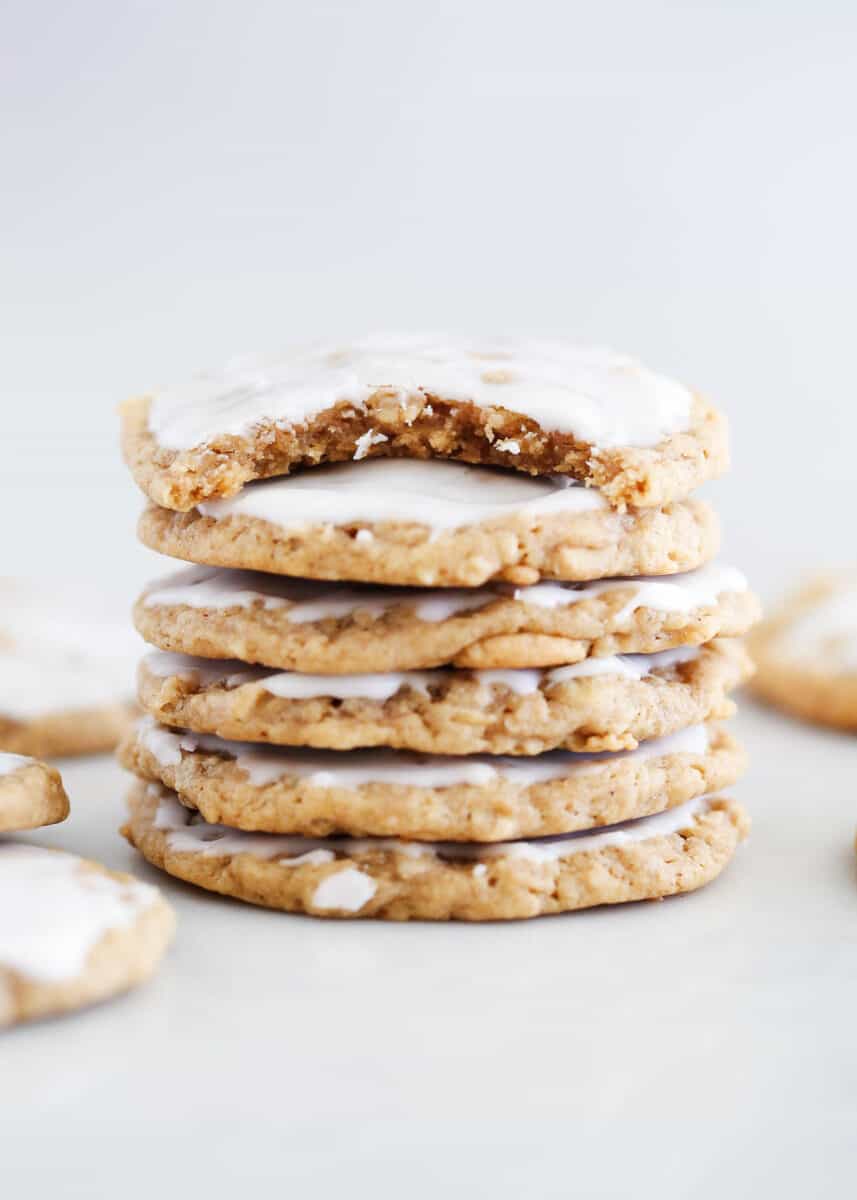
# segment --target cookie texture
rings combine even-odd
[[[476,587],[496,579],[525,586],[546,579],[577,581],[622,576],[666,575],[692,570],[713,558],[719,546],[719,524],[709,505],[694,499],[621,513],[609,507],[598,493],[451,463],[375,462],[313,470],[247,488],[233,499],[210,502],[183,514],[150,505],[141,516],[138,531],[143,543],[162,554],[200,564],[311,578],[395,585]],[[483,499],[511,492],[512,499]]]
[[[141,983],[152,974],[172,938],[174,927],[173,913],[154,888],[65,852],[8,842],[0,846],[0,1027],[73,1010],[98,1002]]]
[[[96,590],[65,582],[56,590],[36,581],[0,579],[0,750],[42,759],[112,750],[130,726],[133,712],[132,702],[135,659],[139,656],[138,637],[116,616],[116,607]]]
[[[557,748],[579,751],[633,750],[641,741],[732,715],[734,708],[727,694],[750,674],[752,664],[740,643],[718,639],[704,648],[684,647],[658,654],[594,659],[550,670],[483,671],[439,670],[368,675],[328,676],[273,672],[240,664],[154,653],[142,662],[138,680],[140,705],[160,723],[229,739],[342,750],[380,745],[432,754],[464,755],[477,753],[531,755]]]
[[[182,512],[209,498],[233,496],[248,482],[289,473],[296,466],[379,457],[435,458],[501,466],[532,474],[563,474],[601,489],[616,508],[655,506],[683,497],[704,481],[722,473],[728,464],[727,432],[724,417],[700,397],[621,354],[556,342],[515,340],[478,344],[446,338],[367,339],[354,345],[316,347],[266,360],[240,360],[175,388],[127,402],[123,409],[123,451],[137,483],[156,504]]]
[[[518,588],[500,584],[479,589],[414,589],[330,584],[203,567],[191,568],[149,586],[133,610],[136,627],[147,641],[167,651],[212,658],[233,658],[243,662],[310,673],[354,673],[427,668],[448,664],[469,668],[546,667],[617,653],[651,653],[683,644],[701,644],[719,636],[743,635],[759,614],[759,606],[740,572],[712,563],[686,575],[642,580],[620,580],[574,585],[547,583]]]
[[[0,752],[0,834],[34,829],[62,822],[69,815],[69,802],[59,773],[56,769],[27,757]]]
[[[246,830],[323,837],[338,834],[472,842],[548,836],[617,823],[658,812],[733,785],[745,768],[745,753],[723,729],[700,726],[644,744],[632,752],[591,756],[559,752],[532,758],[459,758],[425,757],[394,751],[312,752],[230,742],[215,737],[168,730],[145,718],[120,749],[120,762],[138,777],[163,784],[208,822]]]
[[[484,846],[408,842],[386,839],[317,841],[238,832],[203,822],[181,805],[175,795],[157,785],[136,784],[129,798],[129,819],[122,832],[150,863],[189,883],[265,907],[326,917],[481,921],[522,918],[671,895],[697,889],[718,875],[750,828],[744,809],[730,799],[699,798],[677,809],[619,827],[542,842],[507,842]]]
[[[753,688],[758,696],[784,711],[810,722],[847,730],[857,730],[857,569],[819,573],[810,578],[755,629],[748,644],[757,667]]]
[[[27,719],[18,719],[0,714],[0,746],[4,751],[39,758],[53,758],[103,753],[113,750],[133,725],[137,711],[132,703],[121,703],[102,707],[50,713]]]

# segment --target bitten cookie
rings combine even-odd
[[[207,822],[248,830],[325,837],[335,834],[476,842],[547,836],[616,823],[658,812],[732,785],[745,768],[745,753],[723,729],[696,726],[624,753],[591,755],[556,752],[532,758],[420,756],[396,751],[305,751],[231,742],[210,736],[171,731],[146,718],[120,748],[120,762],[137,775],[175,790],[184,804],[199,811]]]
[[[150,862],[174,876],[207,889],[270,908],[333,917],[372,917],[396,920],[486,920],[525,918],[601,905],[657,898],[697,889],[719,874],[749,829],[745,810],[730,799],[699,798],[665,813],[591,833],[572,834],[539,842],[507,842],[482,845],[407,842],[390,839],[306,839],[240,832],[203,822],[181,805],[175,795],[157,785],[136,784],[129,798],[130,817],[122,832]]]
[[[818,574],[810,579],[755,630],[749,644],[758,669],[753,686],[756,693],[767,701],[805,720],[848,730],[857,730],[857,570]]]
[[[80,1008],[133,987],[151,975],[172,938],[174,923],[172,912],[154,888],[64,852],[9,842],[0,844],[0,1027]]]
[[[581,752],[634,749],[640,741],[732,715],[734,708],[727,694],[750,674],[750,662],[741,644],[718,640],[704,647],[683,647],[653,655],[612,656],[547,670],[460,671],[443,669],[380,674],[329,676],[274,672],[237,663],[193,658],[157,652],[144,658],[138,677],[140,703],[159,723],[232,739],[342,750],[359,747],[386,746],[432,754],[468,755],[476,753],[532,755],[558,747]]]
[[[0,580],[0,750],[42,759],[112,750],[131,725],[136,635],[116,620],[113,610],[98,594],[64,585],[56,591],[35,582]]]
[[[500,584],[479,589],[413,589],[316,583],[255,573],[196,567],[150,585],[135,606],[135,625],[145,639],[164,650],[205,657],[222,658],[310,673],[360,673],[427,668],[447,664],[470,668],[544,667],[576,662],[587,657],[629,652],[651,653],[683,644],[701,644],[719,636],[739,636],[747,631],[760,609],[741,572],[712,563],[687,574],[661,578],[603,581],[575,585],[546,583],[517,588]]]
[[[138,524],[142,542],[159,553],[201,564],[320,579],[347,580],[385,584],[476,587],[495,579],[528,586],[544,578],[571,581],[623,576],[669,575],[696,568],[717,554],[720,528],[711,507],[695,499],[621,513],[610,507],[599,491],[572,486],[562,477],[536,478],[456,463],[384,460],[316,468],[287,478],[251,485],[232,498],[204,502],[186,514],[150,505]]]
[[[267,359],[239,359],[177,387],[127,402],[123,414],[123,449],[136,481],[155,503],[182,512],[210,498],[234,496],[248,481],[286,474],[295,466],[372,457],[442,458],[504,466],[535,475],[560,473],[601,489],[613,506],[656,506],[685,496],[702,482],[723,472],[728,464],[727,430],[723,417],[700,397],[622,354],[560,342],[512,339],[484,343],[426,337],[373,337],[347,346],[323,345]]]
[[[29,830],[61,822],[69,815],[69,803],[59,772],[54,768],[24,756],[0,753],[0,833]]]

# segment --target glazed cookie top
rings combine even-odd
[[[829,675],[857,674],[857,570],[820,574],[811,579],[759,628],[756,641],[770,659]]]
[[[602,490],[575,485],[566,475],[534,476],[453,461],[384,460],[327,465],[286,477],[255,482],[229,498],[203,500],[190,512],[180,514],[151,503],[142,515],[138,530],[142,542],[156,551],[197,563],[302,577],[409,585],[478,586],[495,577],[526,585],[544,578],[575,580],[607,577],[671,574],[700,566],[716,553],[720,531],[712,509],[694,497],[658,508],[640,508],[621,513],[609,505]]]
[[[558,665],[615,652],[650,652],[684,643],[698,644],[718,636],[740,636],[758,616],[758,604],[741,572],[725,565],[709,564],[694,571],[669,577],[607,580],[576,584],[546,582],[520,587],[500,583],[478,589],[427,589],[320,582],[232,570],[194,567],[150,585],[134,609],[138,631],[158,648],[302,671],[338,673],[431,667],[448,663],[463,667],[534,667]]]
[[[538,339],[474,340],[425,336],[374,336],[347,345],[321,344],[272,357],[242,358],[124,406],[125,454],[142,488],[157,503],[184,512],[204,498],[233,495],[249,480],[288,473],[294,465],[379,456],[434,457],[500,464],[533,474],[562,473],[602,488],[616,506],[660,504],[683,495],[726,466],[726,434],[722,417],[678,383],[650,370],[632,358],[606,349]]]
[[[748,579],[736,568],[713,562],[693,571],[669,577],[603,580],[583,583],[544,582],[522,587],[499,584],[478,589],[360,586],[273,576],[262,573],[202,567],[192,567],[149,585],[141,600],[145,607],[182,607],[220,610],[261,608],[269,611],[282,609],[289,623],[303,625],[330,619],[348,619],[359,613],[376,620],[394,608],[407,608],[419,622],[435,624],[501,600],[513,600],[524,605],[549,610],[563,609],[600,595],[621,591],[629,594],[616,618],[619,623],[628,619],[637,609],[646,608],[665,613],[688,613],[694,609],[714,605],[721,594],[746,592]]]
[[[655,653],[615,655],[586,659],[577,663],[550,669],[492,669],[452,672],[445,668],[343,675],[325,675],[275,671],[226,660],[201,659],[181,654],[157,651],[147,655],[142,662],[143,671],[158,679],[183,678],[194,681],[202,688],[222,686],[230,690],[248,684],[257,684],[263,691],[283,699],[306,699],[316,697],[332,697],[339,700],[362,698],[384,702],[404,688],[428,695],[430,688],[454,681],[472,681],[489,688],[505,687],[518,696],[533,695],[540,690],[585,677],[610,676],[626,680],[640,680],[657,671],[667,671],[676,666],[696,660],[701,654],[700,647],[682,646]]]
[[[289,835],[249,833],[224,826],[209,824],[187,810],[173,793],[157,784],[148,786],[148,795],[159,800],[152,827],[167,834],[169,848],[176,853],[187,853],[219,858],[248,854],[267,860],[277,860],[286,867],[333,862],[338,858],[357,859],[385,852],[411,857],[479,862],[510,858],[524,859],[537,863],[545,863],[610,846],[628,845],[648,838],[665,836],[691,826],[697,817],[710,810],[712,797],[698,797],[667,811],[607,827],[594,832],[582,831],[539,839],[490,843],[428,842],[409,841],[392,838],[335,838],[315,839]]]
[[[332,465],[282,480],[258,484],[231,498],[202,502],[197,507],[202,515],[219,521],[234,515],[256,518],[284,529],[306,526],[394,523],[422,525],[434,535],[465,527],[523,517],[590,512],[610,507],[601,492],[576,486],[565,476],[535,478],[455,463],[398,460],[368,462],[357,468],[349,464]]]
[[[167,729],[148,717],[141,719],[133,737],[163,766],[180,766],[184,754],[202,753],[232,759],[254,787],[262,788],[287,778],[306,780],[311,787],[356,789],[369,784],[429,789],[487,786],[501,779],[522,788],[598,770],[620,761],[635,762],[678,754],[705,755],[711,740],[706,725],[697,725],[641,744],[634,750],[615,753],[575,753],[557,750],[532,758],[497,755],[448,756],[415,754],[384,749],[355,750],[348,753],[232,742],[215,736]]]
[[[139,641],[121,618],[121,604],[113,605],[95,591],[65,583],[59,591],[47,582],[0,579],[0,716],[19,721],[35,720],[50,713],[80,711],[120,704],[133,694],[134,666]]]
[[[85,969],[90,951],[111,931],[129,927],[159,899],[156,889],[125,876],[113,874],[73,855],[19,843],[1,843],[0,848],[0,970],[8,970],[27,979],[48,984],[76,979]]]

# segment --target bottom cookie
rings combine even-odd
[[[155,888],[67,853],[14,842],[0,842],[0,1027],[80,1008],[124,991],[150,977],[171,939],[174,927],[173,913]]]
[[[64,821],[69,813],[69,803],[59,772],[54,768],[24,756],[0,753],[0,833],[30,830]]]
[[[151,863],[186,882],[265,907],[328,917],[481,921],[524,918],[628,901],[659,898],[697,889],[718,875],[750,828],[745,811],[731,799],[702,797],[658,815],[599,830],[534,841],[482,844],[404,842],[393,839],[314,839],[242,832],[206,822],[181,804],[175,794],[159,784],[135,784],[129,796],[130,817],[122,832]]]

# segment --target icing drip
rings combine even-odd
[[[232,758],[254,786],[262,787],[283,779],[303,779],[317,788],[357,789],[368,783],[437,789],[461,786],[488,786],[500,779],[520,789],[548,781],[598,771],[618,761],[639,761],[682,753],[703,754],[710,744],[706,727],[701,725],[643,743],[633,751],[591,754],[556,751],[531,758],[506,756],[427,756],[387,750],[352,751],[344,755],[339,752],[280,748],[226,741],[215,736],[170,731],[156,724],[152,718],[144,718],[138,728],[138,741],[164,768],[180,765],[183,751],[208,753]]]
[[[361,522],[396,522],[422,525],[436,533],[503,518],[587,512],[608,508],[599,491],[574,485],[562,476],[536,478],[453,462],[380,459],[356,465],[349,463],[316,467],[297,475],[249,484],[236,497],[200,503],[198,512],[217,521],[238,515],[258,519],[284,529],[324,524],[340,526]]]
[[[185,450],[224,435],[250,435],[261,422],[272,422],[284,428],[305,422],[341,402],[359,410],[380,388],[405,408],[429,394],[448,400],[498,407],[529,417],[546,430],[571,434],[598,447],[653,446],[667,436],[689,428],[692,395],[684,386],[651,371],[632,358],[604,348],[577,346],[560,340],[508,338],[478,342],[457,337],[377,335],[342,346],[331,343],[299,348],[278,356],[234,358],[219,370],[202,373],[184,384],[156,393],[150,403],[149,428],[163,447]],[[516,439],[508,439],[507,451],[516,455]]]
[[[0,966],[41,982],[58,982],[78,976],[85,968],[90,952],[109,931],[128,927],[153,904],[158,894],[153,887],[134,881],[120,881],[91,870],[77,856],[17,843],[0,843]]]
[[[316,839],[268,834],[250,834],[219,825],[208,824],[186,810],[174,795],[152,784],[149,792],[160,799],[153,827],[166,833],[170,849],[176,852],[199,853],[207,857],[223,857],[249,854],[266,861],[278,860],[283,865],[296,865],[296,859],[321,850],[342,860],[379,851],[387,851],[415,858],[429,857],[468,862],[487,862],[500,858],[518,858],[540,863],[562,860],[581,852],[631,844],[650,838],[668,835],[693,825],[696,818],[709,810],[712,798],[700,797],[662,813],[603,828],[595,832],[587,831],[528,841],[477,844],[472,843],[409,842],[393,838],[340,838]]]
[[[453,679],[452,673],[447,669],[347,675],[321,675],[274,671],[251,667],[232,661],[202,659],[179,654],[154,652],[144,659],[147,670],[157,678],[179,677],[196,680],[201,687],[222,685],[230,688],[256,682],[268,693],[282,698],[295,699],[328,696],[340,699],[362,698],[385,701],[405,687],[424,693],[433,685],[438,686]],[[617,655],[586,659],[573,665],[549,669],[492,669],[455,672],[454,678],[471,679],[486,687],[504,686],[519,695],[533,694],[542,686],[550,688],[577,678],[599,675],[609,675],[638,680],[654,672],[696,659],[700,647],[683,646],[647,655]]]
[[[338,909],[351,912],[359,911],[374,895],[378,887],[373,879],[354,867],[347,867],[325,877],[316,888],[312,898],[313,905],[321,909]]]
[[[259,606],[269,610],[284,609],[288,622],[301,625],[330,618],[346,618],[357,612],[376,620],[397,605],[410,607],[416,619],[434,624],[503,599],[548,609],[567,608],[599,594],[631,590],[632,594],[615,619],[621,624],[629,620],[635,611],[645,608],[661,612],[686,612],[715,605],[722,594],[747,591],[746,577],[735,568],[710,564],[691,572],[668,577],[602,581],[580,584],[540,583],[528,587],[490,586],[473,589],[428,589],[340,584],[264,575],[260,573],[199,567],[184,570],[150,586],[144,601],[147,607],[185,606],[197,609],[211,608],[221,610]]]

